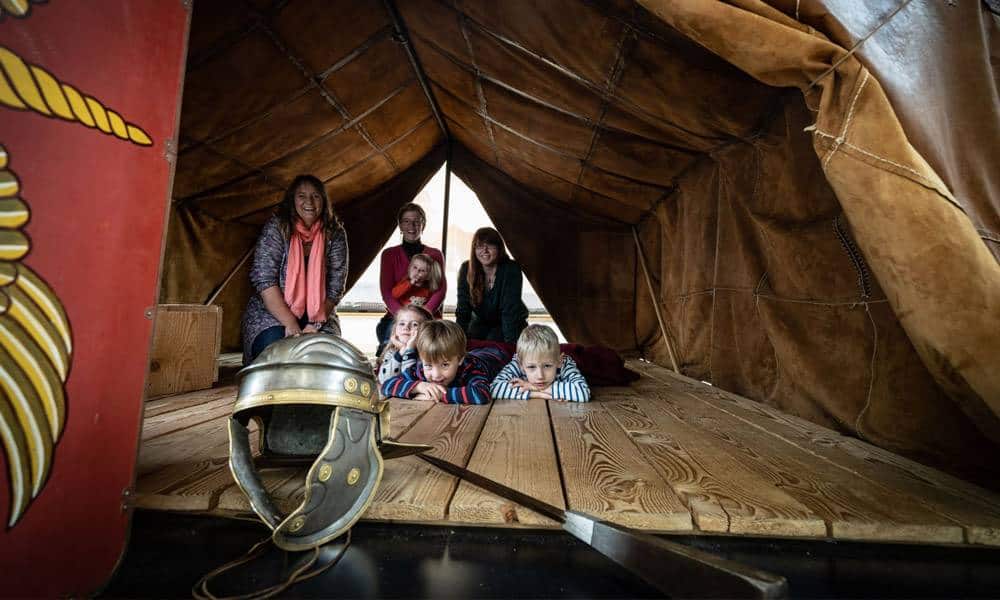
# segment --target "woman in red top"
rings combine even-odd
[[[439,263],[443,274],[444,270],[444,259],[440,250],[426,246],[420,242],[420,238],[426,223],[425,211],[416,203],[407,203],[398,210],[397,220],[402,239],[401,245],[385,249],[381,254],[380,287],[382,296],[387,308],[387,313],[380,321],[376,329],[379,345],[379,354],[391,334],[391,325],[395,314],[402,307],[392,293],[393,287],[408,275],[410,261],[414,255],[421,253],[426,254]],[[430,296],[423,306],[436,318],[440,318],[446,291],[446,278],[442,276],[440,285]]]

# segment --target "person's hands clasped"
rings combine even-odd
[[[545,387],[534,384],[522,379],[514,379],[509,382],[511,386],[521,390],[529,392],[529,398],[534,399],[534,398],[550,400],[554,399],[551,393],[551,385]]]
[[[417,400],[431,400],[439,402],[444,400],[447,392],[446,387],[442,385],[429,382],[420,382],[414,387],[415,393],[410,398]]]

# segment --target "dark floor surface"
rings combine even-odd
[[[354,527],[352,543],[339,564],[317,578],[300,583],[283,594],[285,598],[656,598],[657,592],[577,540],[559,532],[479,528],[461,528],[362,523]],[[722,537],[670,536],[670,539],[786,577],[793,598],[925,598],[929,597],[1000,598],[1000,549]],[[244,521],[139,510],[134,516],[130,544],[123,562],[102,597],[190,597],[192,585],[205,573],[241,555],[268,533],[262,525]],[[212,590],[218,596],[249,592],[276,582],[282,571],[285,554],[272,548],[264,557],[218,579]]]

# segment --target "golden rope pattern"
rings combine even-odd
[[[15,17],[22,18],[27,17],[30,12],[32,3],[43,3],[47,0],[0,0],[0,17],[4,17],[8,13]]]
[[[5,148],[0,145],[0,440],[6,452],[10,485],[11,506],[8,527],[13,527],[45,485],[53,461],[54,449],[64,428],[66,399],[63,385],[68,375],[72,351],[70,328],[65,312],[56,295],[35,273],[20,262],[30,249],[29,239],[19,230],[29,219],[29,209],[20,196],[20,185],[15,175],[8,168],[8,156]]]
[[[137,126],[125,121],[121,115],[103,105],[100,101],[79,91],[71,85],[58,81],[53,75],[41,67],[27,63],[6,47],[0,46],[0,104],[14,109],[31,111],[50,117],[78,123],[141,146],[151,146],[152,141],[148,134]]]

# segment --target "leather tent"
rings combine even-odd
[[[644,256],[681,372],[994,487],[1000,434],[1000,155],[1000,19],[987,2],[923,0],[511,0],[225,0],[196,2],[190,37],[171,216],[164,262],[162,301],[202,303],[245,254],[288,182],[300,172],[323,179],[349,232],[352,284],[393,232],[395,208],[412,198],[450,154],[453,171],[476,192],[568,340],[606,345],[669,366],[668,341],[660,331],[640,262]],[[243,270],[216,300],[225,310],[224,346],[238,346],[239,319],[250,290]]]

